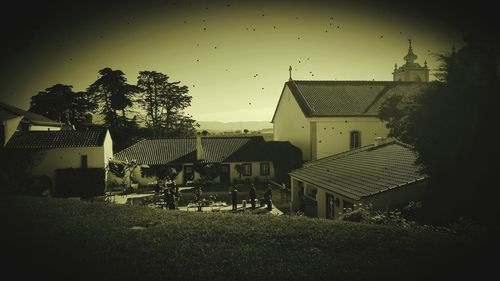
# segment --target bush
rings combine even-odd
[[[366,223],[370,221],[370,217],[372,216],[371,211],[372,213],[371,206],[367,205],[364,205],[361,203],[354,205],[354,209],[346,209],[346,212],[341,215],[340,219],[344,221],[359,222],[364,222]]]
[[[416,223],[407,219],[403,216],[402,212],[396,209],[394,210],[383,211],[373,210],[372,204],[364,204],[360,203],[354,205],[354,209],[347,209],[345,213],[340,216],[340,219],[344,221],[358,222],[372,224],[396,225],[399,226],[407,227],[416,225]]]

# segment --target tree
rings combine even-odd
[[[449,218],[460,216],[466,216],[478,219],[490,219],[500,214],[497,202],[498,189],[492,186],[492,182],[497,181],[494,177],[499,169],[499,147],[493,143],[498,125],[495,121],[499,96],[498,48],[490,41],[479,38],[467,37],[465,46],[457,52],[441,55],[442,66],[438,75],[438,81],[432,82],[420,95],[408,100],[398,97],[388,100],[383,104],[379,116],[386,121],[392,135],[413,145],[419,156],[418,163],[423,165],[423,171],[430,176],[432,196],[429,200],[430,204],[437,208]]]
[[[70,123],[77,126],[86,122],[86,115],[96,109],[97,105],[94,101],[91,100],[89,94],[85,92],[73,92],[71,85],[56,84],[46,89],[31,97],[30,107],[29,111],[40,114],[51,119],[66,123]]]
[[[235,167],[234,167],[237,172],[239,176],[239,180],[241,181],[241,177],[242,177],[244,171],[243,164],[235,164]]]
[[[110,68],[104,68],[99,71],[100,76],[95,82],[91,84],[87,90],[96,104],[98,104],[97,113],[103,114],[106,125],[108,126],[114,142],[114,147],[118,150],[122,149],[131,144],[132,138],[139,129],[137,123],[136,117],[128,118],[126,112],[132,105],[132,98],[138,91],[138,87],[126,83],[126,78],[124,73],[120,70],[113,70]]]
[[[248,134],[249,132],[249,130],[247,129],[245,129],[243,130],[244,134]]]
[[[216,163],[203,163],[199,162],[197,163],[196,163],[194,168],[196,172],[200,175],[202,183],[203,184],[205,185],[216,178],[220,175],[220,164]]]
[[[145,108],[147,113],[145,119],[146,125],[152,129],[154,136],[191,136],[195,134],[195,129],[198,125],[192,117],[184,114],[183,110],[190,106],[192,97],[188,95],[188,90],[187,86],[179,86],[180,82],[168,82],[169,77],[162,73],[154,71],[140,71],[137,84],[142,94],[142,104]]]
[[[118,126],[120,120],[118,117],[118,111],[121,111],[121,124],[123,125],[126,120],[126,109],[132,106],[132,96],[137,92],[137,88],[134,86],[126,83],[126,78],[124,73],[120,70],[113,70],[110,68],[104,68],[99,71],[100,77],[92,84],[91,84],[87,90],[95,102],[99,104],[99,113],[103,114],[107,124],[113,127]]]

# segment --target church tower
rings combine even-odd
[[[429,69],[425,60],[424,62],[424,66],[419,65],[421,64],[415,62],[417,56],[413,53],[412,44],[412,40],[408,38],[409,45],[408,54],[403,58],[406,62],[405,64],[398,68],[397,63],[393,72],[393,81],[418,81],[429,82]]]

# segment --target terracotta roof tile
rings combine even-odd
[[[135,160],[140,163],[151,165],[163,165],[182,162],[193,163],[196,161],[196,138],[160,138],[156,139],[149,139],[141,141],[119,152],[114,155],[115,159],[124,161],[127,160]],[[205,159],[202,161],[207,163],[228,162],[234,162],[251,161],[255,158],[262,160],[267,159],[267,148],[262,137],[203,137],[201,140]],[[248,157],[248,151],[252,152]]]
[[[94,129],[92,130],[72,130],[50,131],[39,131],[17,132],[13,135],[5,146],[6,149],[42,149],[57,148],[80,147],[92,147],[103,146],[107,131],[106,129]]]
[[[340,194],[355,200],[381,192],[416,181],[422,180],[427,177],[420,173],[421,167],[415,164],[418,155],[408,146],[399,142],[394,141],[386,144],[382,144],[378,146],[370,145],[357,149],[323,158],[318,160],[307,163],[303,168],[292,171],[290,175],[294,177]]]
[[[285,87],[289,88],[299,105],[302,111],[306,117],[322,117],[345,116],[377,116],[381,104],[387,97],[397,94],[411,95],[421,92],[426,83],[417,82],[371,81],[315,81],[293,80],[285,83]]]

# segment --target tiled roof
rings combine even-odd
[[[7,149],[39,149],[58,148],[81,147],[97,147],[103,145],[106,136],[107,130],[103,129],[97,129],[93,130],[84,130],[78,131],[73,130],[51,131],[39,131],[17,132],[11,137],[5,147]]]
[[[302,111],[306,117],[322,117],[345,116],[376,116],[383,100],[391,95],[400,94],[409,95],[417,93],[426,85],[425,83],[393,81],[311,81],[293,80],[285,83],[285,87],[288,87],[298,103]]]
[[[188,139],[183,138],[177,139],[157,138],[159,139],[149,139],[141,141],[115,154],[114,158],[118,160],[127,161],[135,160],[139,163],[153,165],[159,165],[169,163],[195,151],[196,147],[196,139],[192,138]]]
[[[2,120],[7,120],[3,117],[14,116],[24,116],[24,120],[28,121],[30,123],[38,125],[60,126],[61,123],[50,119],[41,115],[31,112],[20,109],[4,103],[0,101],[0,116],[2,116]]]
[[[213,137],[209,138],[202,138],[202,145],[206,162],[222,162],[230,157],[248,143],[250,142],[251,138],[216,138]]]
[[[370,145],[346,152],[330,156],[314,161],[307,163],[303,168],[291,171],[290,175],[301,180],[326,189],[349,198],[356,200],[417,181],[423,180],[427,177],[420,173],[421,167],[415,164],[418,155],[407,145],[396,141],[378,145],[379,146]]]
[[[174,163],[192,163],[196,161],[196,138],[159,138],[155,139],[149,139],[141,141],[115,154],[114,158],[118,160],[135,160],[139,163],[151,165],[164,165]],[[255,158],[264,160],[266,156],[266,151],[267,147],[260,145],[261,141],[265,143],[262,137],[202,137],[201,141],[204,154],[204,162],[210,163],[219,162],[228,162],[251,161]],[[249,158],[244,155],[250,154],[245,151],[254,151]]]

